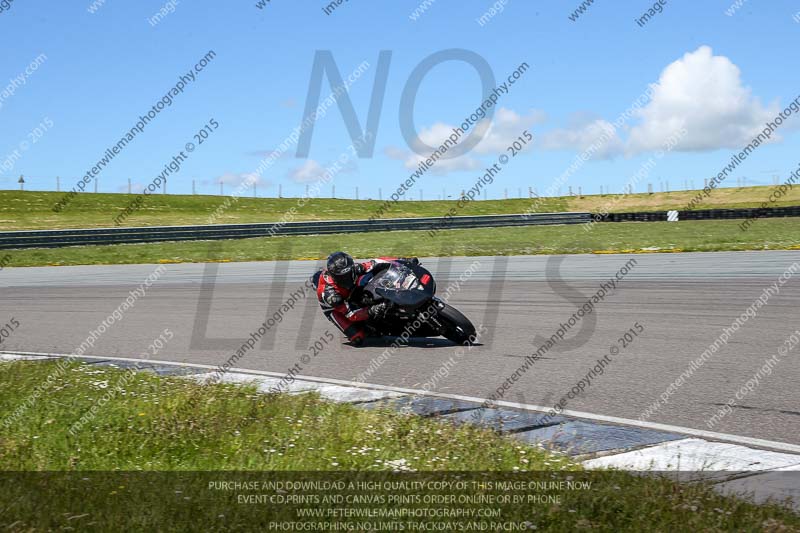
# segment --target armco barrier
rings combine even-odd
[[[601,216],[583,212],[469,216],[453,217],[447,220],[446,226],[441,228],[443,217],[409,218],[374,220],[346,220],[224,225],[137,227],[0,232],[0,249],[12,249],[173,241],[233,239],[260,237],[275,235],[306,235],[409,230],[484,228],[497,227],[586,223],[594,219],[601,222],[650,222],[667,220],[667,211],[646,212],[610,213]],[[800,217],[800,206],[770,208],[718,209],[679,211],[678,220],[697,220],[781,217]]]
[[[788,206],[786,207],[764,208],[719,209],[695,210],[679,211],[679,220],[704,220],[756,218],[789,217],[800,217],[800,206]],[[654,212],[610,213],[602,216],[599,221],[606,222],[636,222],[667,221],[667,211]]]
[[[400,219],[293,222],[282,224],[276,223],[190,226],[144,227],[19,231],[0,233],[0,249],[33,248],[173,241],[233,239],[260,237],[275,235],[305,235],[430,229],[441,223],[442,217]],[[538,213],[529,215],[493,215],[454,217],[447,222],[447,229],[564,224],[578,224],[588,222],[591,218],[590,213]]]

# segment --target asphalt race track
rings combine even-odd
[[[484,397],[493,392],[592,295],[631,259],[637,260],[623,280],[507,391],[502,400],[551,406],[576,385],[637,321],[645,330],[610,360],[603,373],[594,377],[582,396],[569,400],[566,409],[636,420],[753,302],[795,262],[800,263],[800,251],[763,252],[549,256],[421,259],[436,277],[440,294],[461,276],[461,289],[453,291],[449,301],[486,330],[480,345],[458,358],[455,347],[443,340],[415,340],[397,350],[367,378],[370,383],[420,389],[427,382],[434,392]],[[259,325],[295,294],[315,268],[315,261],[268,263],[166,264],[158,280],[112,325],[105,329],[86,355],[136,357],[166,328],[175,334],[166,346],[150,358],[217,365],[226,362]],[[71,354],[159,265],[11,268],[0,271],[0,324],[14,317],[21,325],[0,345],[0,350]],[[705,421],[736,394],[800,326],[800,264],[796,273],[730,336],[730,340],[668,396],[649,421],[709,431]],[[283,373],[300,362],[308,347],[330,330],[337,334],[335,342],[302,366],[301,375],[354,381],[390,345],[388,340],[357,349],[342,343],[337,331],[323,318],[313,295],[302,299],[234,366]],[[800,445],[799,346],[781,358],[770,375],[763,375],[712,431]]]

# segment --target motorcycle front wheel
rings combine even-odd
[[[437,310],[437,318],[443,327],[442,336],[457,344],[465,345],[469,345],[475,342],[476,338],[476,332],[475,328],[468,318],[456,309],[448,304],[445,304]]]

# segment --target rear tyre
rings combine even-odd
[[[470,345],[474,343],[476,339],[476,331],[469,319],[456,309],[448,304],[444,304],[444,306],[438,309],[438,318],[443,326],[442,336],[457,344],[466,345]]]

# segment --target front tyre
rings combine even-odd
[[[443,327],[442,328],[441,335],[454,343],[464,345],[470,345],[476,341],[476,331],[470,320],[455,308],[447,304],[443,304],[438,310],[438,318]]]

